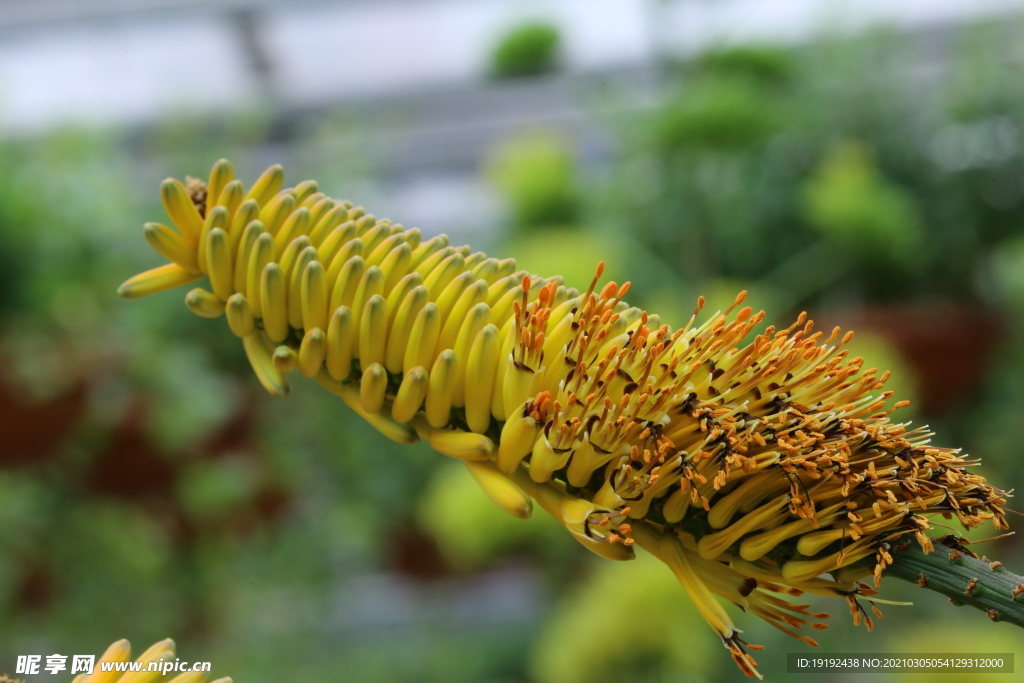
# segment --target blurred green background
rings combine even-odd
[[[267,164],[284,161],[291,182],[313,177],[327,194],[372,206],[391,167],[366,143],[416,114],[392,105],[384,117],[345,103],[315,116],[283,118],[269,103],[226,115],[174,116],[148,126],[72,126],[0,140],[0,670],[22,653],[98,653],[111,641],[127,636],[138,649],[171,635],[183,658],[213,661],[215,673],[246,683],[293,681],[559,683],[618,681],[735,681],[742,677],[666,568],[646,557],[618,565],[590,556],[542,514],[523,523],[492,506],[463,469],[422,445],[398,448],[311,382],[298,382],[287,401],[262,393],[227,326],[189,314],[178,291],[127,303],[113,293],[121,280],[158,262],[140,235],[143,222],[163,219],[156,189],[163,176],[204,176],[217,158],[228,157],[248,182]],[[552,121],[537,126],[526,117],[481,146],[471,171],[501,209],[471,236],[493,255],[518,257],[523,268],[585,286],[597,260],[607,260],[610,279],[634,281],[630,298],[675,325],[685,321],[701,293],[714,311],[742,290],[778,324],[807,309],[820,324],[855,328],[854,352],[895,373],[891,388],[914,401],[907,415],[934,426],[940,444],[960,446],[983,461],[984,474],[1006,490],[1024,484],[1019,449],[1024,430],[1024,104],[1019,19],[960,25],[943,33],[941,68],[932,68],[934,40],[889,30],[827,36],[789,47],[733,43],[681,58],[663,54],[639,97],[634,77],[565,76],[559,27],[542,21],[510,26],[478,69],[489,76],[473,87],[498,94],[557,85],[596,137]],[[842,601],[810,600],[833,615],[831,629],[816,635],[823,652],[1015,652],[1018,672],[997,680],[1024,680],[1024,634],[892,579],[882,595],[916,605],[887,608],[873,635],[852,627]],[[733,614],[748,641],[768,646],[757,658],[769,680],[786,680],[785,654],[810,650],[749,615]],[[1024,570],[1024,545],[1013,537],[979,547],[1018,571]],[[856,680],[944,680],[949,677],[858,675]],[[447,231],[445,224],[419,224],[426,235]]]

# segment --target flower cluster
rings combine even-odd
[[[839,597],[849,602],[855,622],[873,623],[860,601],[867,600],[877,616],[875,589],[858,581],[873,571],[876,586],[897,545],[913,540],[929,551],[929,517],[935,513],[971,528],[987,520],[1004,529],[1005,494],[968,470],[975,463],[952,449],[932,446],[928,430],[893,421],[885,374],[867,367],[844,348],[853,333],[817,332],[803,314],[789,327],[760,329],[764,314],[743,306],[744,292],[729,309],[698,320],[703,298],[686,326],[676,330],[623,300],[630,284],[599,284],[603,265],[585,292],[517,269],[513,259],[499,260],[375,217],[349,202],[327,198],[311,180],[283,189],[283,169],[271,166],[247,192],[227,161],[219,161],[207,182],[166,180],[160,192],[174,228],[152,222],[144,227],[145,238],[171,263],[133,277],[118,290],[127,298],[143,296],[209,277],[210,288],[189,291],[185,304],[199,316],[224,317],[242,342],[258,378],[272,395],[285,396],[291,370],[315,379],[387,436],[404,444],[423,438],[444,455],[459,458],[495,503],[515,516],[529,517],[535,500],[583,545],[606,559],[627,560],[638,544],[668,565],[745,674],[756,675],[756,664],[718,598],[731,602],[813,646],[803,629],[822,629],[825,616],[783,597],[807,593]]]

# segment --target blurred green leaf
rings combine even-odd
[[[827,238],[859,253],[863,259],[872,259],[912,266],[921,262],[923,239],[920,213],[913,197],[897,185],[886,180],[879,171],[869,148],[861,142],[848,141],[838,145],[830,151],[815,174],[807,182],[804,192],[804,208],[809,222]]]
[[[560,46],[560,35],[557,27],[547,22],[533,22],[514,28],[503,37],[495,48],[491,60],[491,75],[495,78],[508,78],[540,75],[555,71],[558,65]]]
[[[626,680],[639,681],[708,680],[726,658],[712,656],[721,652],[721,642],[700,616],[668,567],[642,551],[630,562],[593,561],[588,575],[572,587],[538,637],[530,667],[538,683],[600,683]]]
[[[420,522],[432,535],[447,558],[455,566],[464,570],[479,568],[499,557],[502,553],[534,544],[558,544],[569,539],[564,528],[537,505],[529,521],[515,518],[497,507],[482,491],[462,464],[455,462],[438,467],[421,499],[418,516]]]
[[[504,141],[491,151],[486,162],[487,176],[502,193],[511,206],[516,227],[526,231],[573,223],[578,216],[579,200],[574,182],[574,158],[564,139],[551,132],[536,131],[518,135]]]

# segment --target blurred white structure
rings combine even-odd
[[[280,122],[350,106],[375,125],[357,133],[360,151],[374,160],[374,173],[384,181],[356,191],[377,212],[487,248],[487,230],[500,222],[501,204],[476,172],[482,153],[496,141],[525,126],[554,126],[570,135],[590,159],[604,155],[608,137],[596,129],[594,111],[583,110],[581,90],[597,95],[608,82],[634,106],[650,104],[660,56],[693,53],[709,45],[740,41],[797,42],[818,33],[856,31],[878,23],[922,31],[979,17],[1024,12],[1024,0],[337,0],[5,0],[0,3],[0,135],[32,134],[58,125],[147,126],[181,115],[223,115],[260,107]],[[563,39],[564,67],[561,76],[496,84],[485,80],[490,55],[500,36],[519,23],[538,19],[558,25]],[[342,141],[315,151],[330,163],[347,145]],[[265,161],[288,161],[288,147],[266,149]]]
[[[820,30],[855,30],[874,23],[919,27],[1024,9],[1024,0],[488,0],[290,0],[6,0],[0,4],[0,131],[25,131],[68,122],[106,124],[147,123],[180,112],[220,112],[244,107],[267,97],[284,110],[327,106],[348,100],[470,85],[482,79],[490,52],[500,34],[518,22],[541,17],[559,25],[563,33],[569,74],[648,65],[658,49],[685,53],[715,42],[742,40],[798,40]]]

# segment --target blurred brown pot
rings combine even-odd
[[[977,392],[996,344],[1005,332],[1000,316],[995,312],[977,305],[955,302],[887,307],[871,307],[854,311],[824,311],[815,317],[819,329],[830,329],[835,325],[852,330],[869,330],[886,339],[901,353],[910,367],[916,371],[920,389],[919,408],[925,415],[937,415],[956,408]]]

